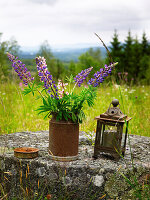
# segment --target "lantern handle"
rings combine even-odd
[[[114,101],[113,99],[109,106],[108,110],[111,108],[111,103],[113,106],[113,108],[115,108],[119,105],[118,109],[119,108],[120,110],[120,105],[118,99],[114,99]],[[110,113],[108,112],[108,115],[112,116],[116,113]]]
[[[108,109],[109,110],[111,106],[111,103],[113,105],[111,102]],[[120,110],[120,103],[119,105],[118,103],[119,107],[118,107]],[[112,106],[115,107],[117,106]]]

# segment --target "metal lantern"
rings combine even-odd
[[[131,118],[124,115],[120,109],[120,105],[118,100],[116,99],[114,99],[111,103],[107,111],[94,119],[98,120],[97,121],[97,126],[95,142],[94,151],[94,158],[97,158],[99,153],[101,152],[109,154],[115,158],[117,159],[120,158],[121,155],[124,156],[125,152],[128,129],[128,124],[130,119],[131,121]],[[125,123],[126,125],[125,134],[123,134],[124,126]],[[113,107],[111,106],[112,104],[113,106]]]

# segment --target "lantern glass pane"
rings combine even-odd
[[[101,146],[106,147],[113,148],[116,142],[114,141],[116,141],[117,131],[117,126],[104,125],[103,127],[101,140],[100,143]]]
[[[121,145],[122,141],[122,135],[123,127],[122,125],[118,123],[119,124],[111,123],[112,124],[108,123],[110,124],[105,124],[103,127],[102,133],[101,136],[102,136],[101,138],[100,145],[107,148],[107,147],[112,148],[113,152],[115,150],[116,152],[116,150],[120,152]]]

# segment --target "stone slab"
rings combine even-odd
[[[48,131],[40,131],[36,132],[22,132],[5,135],[0,135],[0,164],[1,180],[6,176],[7,187],[6,187],[8,194],[8,200],[17,195],[18,195],[18,199],[21,198],[17,192],[21,184],[25,195],[29,194],[32,190],[32,196],[44,194],[45,195],[50,191],[54,199],[57,199],[59,195],[66,195],[66,192],[77,191],[73,193],[70,199],[90,199],[92,194],[94,200],[104,196],[103,199],[119,198],[123,199],[128,186],[121,186],[121,188],[114,190],[112,182],[109,186],[109,180],[113,180],[110,177],[115,176],[120,177],[119,180],[123,183],[124,181],[118,172],[128,173],[133,171],[133,166],[131,160],[131,155],[129,141],[127,145],[125,157],[116,162],[114,159],[109,156],[101,154],[98,159],[94,160],[92,156],[93,156],[94,149],[84,132],[80,132],[79,147],[79,159],[71,162],[59,162],[50,160],[48,152]],[[139,177],[150,172],[150,138],[141,136],[129,135],[130,140],[132,155],[134,163],[134,169]],[[34,159],[19,159],[15,157],[13,149],[18,147],[30,147],[39,148],[39,157]],[[62,190],[60,193],[60,187]]]

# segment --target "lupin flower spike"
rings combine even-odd
[[[80,71],[82,72],[78,74],[74,79],[76,84],[80,87],[83,82],[86,78],[93,68],[94,67],[91,67],[87,69]]]
[[[15,71],[18,75],[21,80],[23,80],[24,85],[28,85],[28,83],[32,82],[34,79],[34,77],[31,77],[31,75],[30,71],[28,71],[24,64],[19,60],[18,59],[18,58],[9,53],[7,53],[7,55],[9,59],[12,63],[12,67],[13,67]]]
[[[92,87],[97,87],[99,84],[103,82],[105,77],[109,75],[107,74],[110,74],[112,70],[112,68],[116,66],[118,63],[117,61],[116,63],[114,63],[110,65],[109,66],[105,65],[105,68],[102,68],[94,74],[94,77],[96,78],[91,78],[91,80],[89,80],[88,84],[94,86]]]
[[[47,67],[46,63],[46,59],[43,57],[39,57],[41,56],[37,57],[36,58],[36,62],[37,66],[38,74],[40,78],[41,82],[44,82],[44,86],[46,90],[47,88],[49,95],[51,92],[51,97],[53,98],[55,98],[53,97],[58,98],[58,94],[57,92],[58,90],[56,84],[55,86],[55,81],[54,81],[52,76],[48,70]]]

